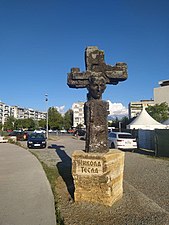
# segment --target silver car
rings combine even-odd
[[[136,138],[133,137],[131,133],[121,132],[110,132],[108,135],[108,142],[109,148],[124,149],[136,149],[137,147],[137,143]]]

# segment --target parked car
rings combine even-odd
[[[79,129],[74,132],[74,136],[75,136],[83,140],[87,139],[86,138],[86,131],[81,129]]]
[[[108,135],[108,142],[109,148],[124,149],[136,149],[137,147],[137,143],[136,138],[133,137],[131,133],[121,132],[110,132]]]
[[[16,136],[16,140],[19,141],[26,141],[28,139],[28,135],[29,136],[27,132],[18,130],[15,130],[11,132],[7,135],[10,136]]]
[[[46,138],[43,133],[32,133],[28,138],[27,143],[27,147],[30,148],[46,148],[47,143]]]
[[[63,129],[59,131],[61,134],[66,134],[67,132],[67,130]]]
[[[34,133],[41,133],[45,134],[47,132],[45,130],[41,129],[38,129],[34,130]]]
[[[69,129],[67,132],[70,134],[74,134],[75,130],[73,129]]]

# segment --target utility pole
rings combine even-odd
[[[119,120],[119,132],[121,132],[121,122]]]
[[[46,108],[46,137],[48,141],[48,94],[45,94]]]

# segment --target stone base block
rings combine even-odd
[[[105,205],[110,206],[122,197],[123,193],[123,182],[124,160],[124,153],[119,150],[113,150],[106,153],[86,153],[83,151],[78,150],[73,153],[72,158],[72,174],[74,179],[75,191],[74,195],[75,199],[75,202],[79,202],[86,201],[95,203],[99,203]]]

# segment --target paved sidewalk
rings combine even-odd
[[[52,192],[48,181],[41,165],[37,159],[28,151],[18,146],[6,143],[1,143],[0,146],[0,225],[56,225],[55,216],[54,201]]]

